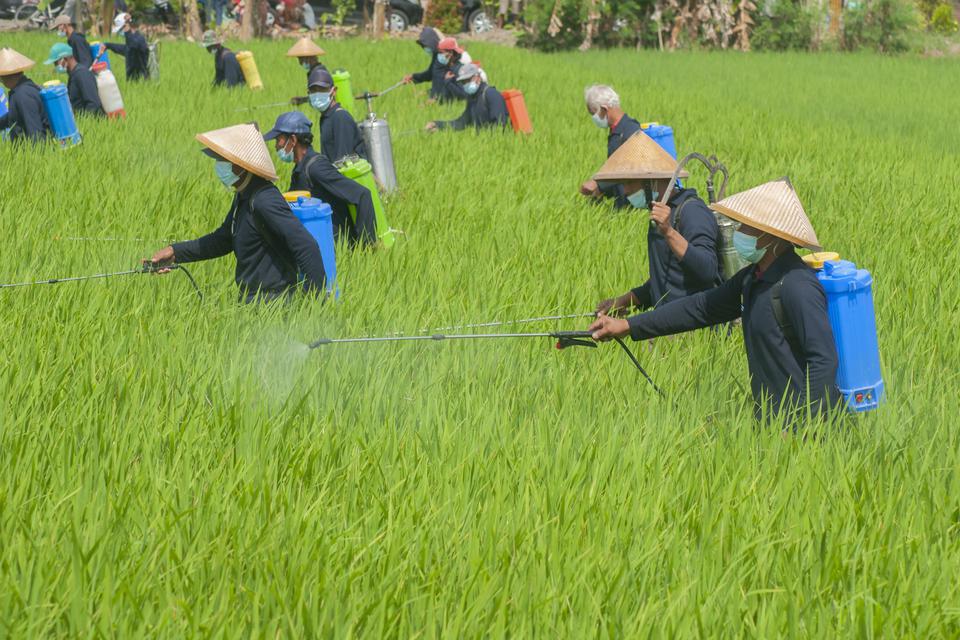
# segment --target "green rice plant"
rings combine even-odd
[[[401,134],[459,110],[427,104],[423,86],[398,89],[377,104],[390,120],[401,192],[388,202],[390,223],[406,232],[391,251],[339,255],[341,300],[333,305],[300,300],[286,308],[238,306],[230,258],[193,266],[206,297],[201,305],[180,276],[146,276],[0,292],[0,635],[92,637],[957,637],[960,633],[960,439],[954,426],[960,343],[957,164],[960,139],[952,106],[960,73],[952,60],[844,55],[606,52],[546,55],[477,43],[469,47],[497,87],[524,90],[535,134]],[[752,420],[742,339],[702,332],[636,346],[641,361],[674,402],[661,402],[614,346],[557,352],[545,341],[344,346],[307,353],[306,342],[321,336],[373,335],[469,322],[581,311],[646,279],[645,217],[582,202],[576,188],[604,159],[605,139],[582,108],[583,86],[612,82],[631,116],[674,126],[680,151],[714,152],[732,169],[730,192],[790,174],[825,246],[873,271],[887,403],[815,442],[761,430]],[[121,85],[129,117],[120,122],[81,121],[84,144],[69,150],[0,148],[0,280],[8,282],[128,268],[169,240],[193,237],[219,225],[230,202],[193,134],[253,118],[268,127],[283,108],[236,111],[302,94],[303,71],[283,55],[289,43],[253,42],[264,92],[212,90],[212,59],[196,45],[165,42],[161,84]],[[350,69],[356,91],[383,89],[426,61],[411,41],[324,41],[329,65]],[[49,34],[5,34],[0,42],[40,61],[53,41]],[[278,166],[286,188],[290,166]]]

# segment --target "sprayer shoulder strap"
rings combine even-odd
[[[274,255],[283,262],[284,267],[293,274],[297,274],[297,267],[295,263],[291,262],[288,258],[289,252],[282,251],[277,242],[275,235],[267,227],[261,215],[257,210],[255,204],[256,198],[264,191],[274,185],[265,185],[256,191],[251,195],[249,207],[253,223],[261,237]]]
[[[309,172],[314,163],[320,159],[320,153],[312,156],[307,161],[303,169],[306,179],[312,193],[314,187],[314,183],[312,178]]]
[[[686,198],[679,206],[676,212],[673,217],[673,223],[672,225],[675,230],[679,231],[679,225],[682,211],[687,204],[692,198]]]
[[[782,292],[785,275],[771,287],[771,305],[778,326],[783,333],[786,340],[791,344],[796,344],[796,335],[793,326],[787,318],[784,310],[782,298]]]

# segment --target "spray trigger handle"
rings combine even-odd
[[[553,334],[557,339],[556,348],[560,350],[570,347],[579,346],[583,347],[596,348],[597,346],[596,342],[592,340],[590,331],[566,331]]]

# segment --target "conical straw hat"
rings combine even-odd
[[[18,52],[10,48],[2,48],[0,51],[0,76],[7,76],[26,71],[32,68],[36,63]]]
[[[711,205],[712,209],[728,217],[775,236],[812,250],[818,251],[822,248],[797,194],[788,178],[785,177],[731,196]]]
[[[592,178],[596,181],[618,181],[638,179],[656,179],[671,178],[678,165],[675,159],[649,136],[641,131],[633,135],[616,150]],[[688,177],[688,172],[682,171],[678,177]]]
[[[271,181],[276,181],[278,177],[267,147],[255,125],[251,124],[243,124],[198,134],[195,138],[222,158],[242,167],[259,176]]]
[[[308,57],[325,55],[325,51],[317,45],[308,37],[304,37],[297,40],[297,41],[286,53],[287,57]]]

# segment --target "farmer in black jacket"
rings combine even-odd
[[[65,14],[61,14],[54,21],[50,28],[58,30],[58,35],[67,37],[67,43],[73,51],[74,56],[78,64],[88,69],[92,66],[93,60],[90,46],[83,34],[76,30],[76,26],[71,18]]]
[[[274,127],[263,137],[265,141],[276,140],[275,148],[281,161],[295,163],[290,185],[290,191],[308,191],[313,196],[331,205],[333,212],[333,224],[336,237],[345,236],[351,245],[357,244],[372,245],[377,241],[375,210],[371,193],[366,187],[341,174],[326,157],[315,152],[312,147],[313,136],[311,132],[312,122],[301,112],[293,111],[279,115]],[[351,205],[355,209],[356,220],[351,217],[350,210]]]
[[[286,56],[295,58],[306,73],[309,81],[310,74],[314,69],[318,68],[326,70],[326,67],[320,62],[318,57],[325,54],[324,50],[316,44],[308,37],[302,37],[287,51]],[[291,99],[291,104],[296,105],[306,104],[310,99],[305,96],[296,96]]]
[[[242,85],[245,81],[238,61],[235,54],[230,50],[223,46],[221,38],[212,30],[208,30],[203,34],[202,45],[209,52],[213,53],[215,58],[215,73],[214,86],[226,85],[227,89]]]
[[[97,87],[96,79],[89,69],[81,66],[77,63],[69,46],[63,43],[57,43],[52,46],[49,57],[44,63],[48,65],[55,64],[58,72],[64,72],[69,74],[68,85],[68,95],[74,114],[83,114],[101,117],[105,115],[101,103]]]
[[[459,118],[451,121],[433,121],[426,124],[426,131],[432,131],[445,129],[462,130],[472,126],[477,129],[489,127],[498,127],[503,128],[509,124],[509,116],[504,98],[496,88],[488,85],[482,79],[479,66],[472,64],[463,65],[458,76],[458,80],[463,86],[468,96],[466,108]]]
[[[354,119],[336,100],[336,89],[331,75],[326,69],[316,68],[310,74],[308,81],[309,100],[312,107],[321,113],[319,121],[321,153],[333,163],[340,161],[345,157],[354,155],[363,159],[367,158],[364,140]]]
[[[608,159],[628,139],[641,130],[640,123],[626,114],[621,107],[619,95],[608,85],[592,85],[585,90],[585,103],[592,120],[598,127],[608,129],[607,152]],[[594,179],[584,182],[580,190],[583,195],[598,198],[613,198],[615,208],[619,209],[631,206],[625,197],[622,183],[608,185],[601,189]]]
[[[430,58],[430,64],[424,71],[404,76],[404,82],[417,84],[431,81],[430,97],[442,103],[451,101],[455,99],[446,89],[445,77],[448,70],[446,65],[440,63],[437,57],[438,53],[437,49],[440,41],[440,34],[432,28],[425,26],[416,42]]]
[[[145,37],[133,27],[131,15],[127,13],[121,13],[115,18],[112,33],[116,34],[123,32],[125,44],[112,43],[108,42],[103,45],[109,50],[125,57],[126,67],[126,79],[132,81],[149,79],[149,48]]]
[[[156,252],[150,260],[156,264],[185,263],[221,257],[233,252],[236,258],[235,278],[244,302],[268,301],[281,297],[290,298],[297,289],[313,293],[323,293],[325,284],[325,273],[317,242],[294,215],[281,193],[272,182],[278,179],[267,148],[255,125],[245,124],[200,134],[196,138],[206,146],[205,152],[216,160],[215,170],[221,182],[236,193],[226,219],[218,229],[198,239],[174,244]]]
[[[50,126],[40,96],[40,87],[24,75],[25,71],[33,67],[35,63],[13,49],[3,48],[0,51],[0,80],[8,91],[8,113],[0,118],[0,130],[10,128],[10,141],[15,142],[26,139],[36,142],[46,139],[50,132]]]
[[[644,284],[616,298],[601,301],[596,310],[601,313],[622,313],[631,308],[648,309],[714,287],[721,282],[718,246],[720,231],[714,215],[693,189],[674,190],[666,205],[659,201],[666,190],[677,167],[676,161],[646,134],[641,132],[634,135],[612,155],[593,178],[600,184],[622,184],[630,204],[639,209],[649,210],[650,225],[647,234],[649,278]]]
[[[774,417],[792,422],[810,413],[822,416],[838,406],[840,395],[836,385],[838,358],[826,306],[826,297],[814,271],[806,266],[794,251],[794,245],[820,250],[819,241],[790,182],[785,178],[727,198],[712,206],[715,210],[742,223],[733,240],[737,251],[750,265],[721,285],[669,303],[648,312],[625,319],[601,315],[590,328],[596,341],[628,336],[640,340],[682,332],[727,322],[741,317],[756,418],[761,421]]]

